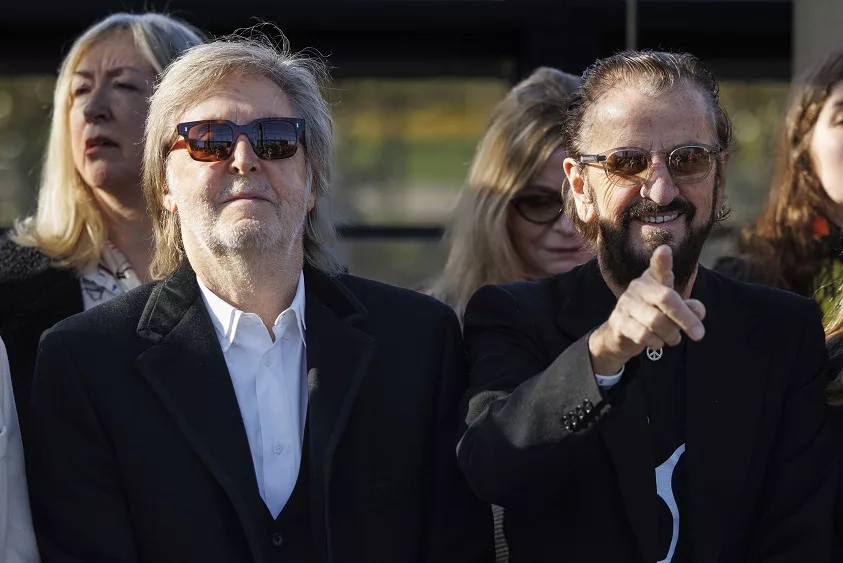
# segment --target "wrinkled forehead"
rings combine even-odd
[[[177,116],[177,122],[195,121],[208,119],[221,120],[229,120],[241,125],[263,117],[296,117],[291,100],[278,84],[265,76],[231,74],[199,90],[194,98]]]
[[[685,144],[696,144],[717,145],[715,118],[714,112],[706,95],[697,88],[687,85],[681,85],[662,92],[647,92],[630,84],[607,93],[595,102],[584,115],[583,154],[598,153],[621,147],[637,147],[652,151],[663,151]]]

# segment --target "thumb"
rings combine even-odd
[[[648,269],[650,276],[654,278],[657,282],[668,287],[673,288],[674,280],[674,276],[672,270],[673,264],[671,247],[667,245],[660,245],[653,253],[650,259],[650,265]]]

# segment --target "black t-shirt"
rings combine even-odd
[[[629,389],[635,386],[641,386],[645,403],[651,437],[651,444],[654,463],[654,475],[658,496],[658,550],[660,563],[685,563],[691,560],[685,461],[686,382],[685,375],[685,360],[686,348],[684,339],[679,346],[663,348],[661,357],[655,361],[648,358],[647,351],[626,363],[623,377],[609,392],[611,401],[623,403]]]

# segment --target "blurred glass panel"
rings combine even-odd
[[[727,231],[715,230],[703,253],[702,262],[710,265],[717,256],[734,252],[734,244],[740,228],[755,218],[760,211],[768,192],[771,167],[772,150],[785,109],[790,83],[761,81],[746,82],[736,81],[725,81],[720,84],[723,103],[733,121],[733,148],[728,167],[726,195],[732,214],[724,225]]]
[[[451,210],[491,110],[511,87],[506,80],[491,78],[436,78],[432,79],[348,79],[337,81],[329,94],[336,121],[335,140],[336,167],[335,200],[341,224],[441,225]],[[732,252],[735,232],[759,212],[769,185],[770,150],[785,107],[788,83],[726,81],[721,84],[722,99],[734,122],[734,148],[728,169],[727,196],[733,211],[725,230],[715,231],[703,254],[703,263],[710,264],[716,256]],[[54,76],[0,76],[0,226],[7,226],[34,208],[41,159],[47,137]],[[426,239],[348,239],[342,245],[352,273],[413,288],[440,270],[445,250],[438,241]]]
[[[341,253],[352,274],[419,291],[443,268],[445,257],[445,247],[436,239],[373,239],[367,238],[353,239],[345,238],[341,244]]]
[[[330,95],[336,122],[335,145],[337,179],[334,190],[338,213],[343,223],[384,224],[440,224],[453,207],[458,189],[463,183],[475,149],[492,109],[511,87],[507,81],[494,78],[435,78],[430,79],[350,79],[339,81]]]
[[[50,108],[54,86],[54,76],[0,76],[0,227],[10,226],[15,219],[25,214],[34,208],[42,156],[48,132]]]

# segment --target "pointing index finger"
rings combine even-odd
[[[671,247],[667,245],[660,245],[653,253],[650,260],[649,273],[656,281],[672,289],[674,286],[674,275],[672,270],[673,264]]]

